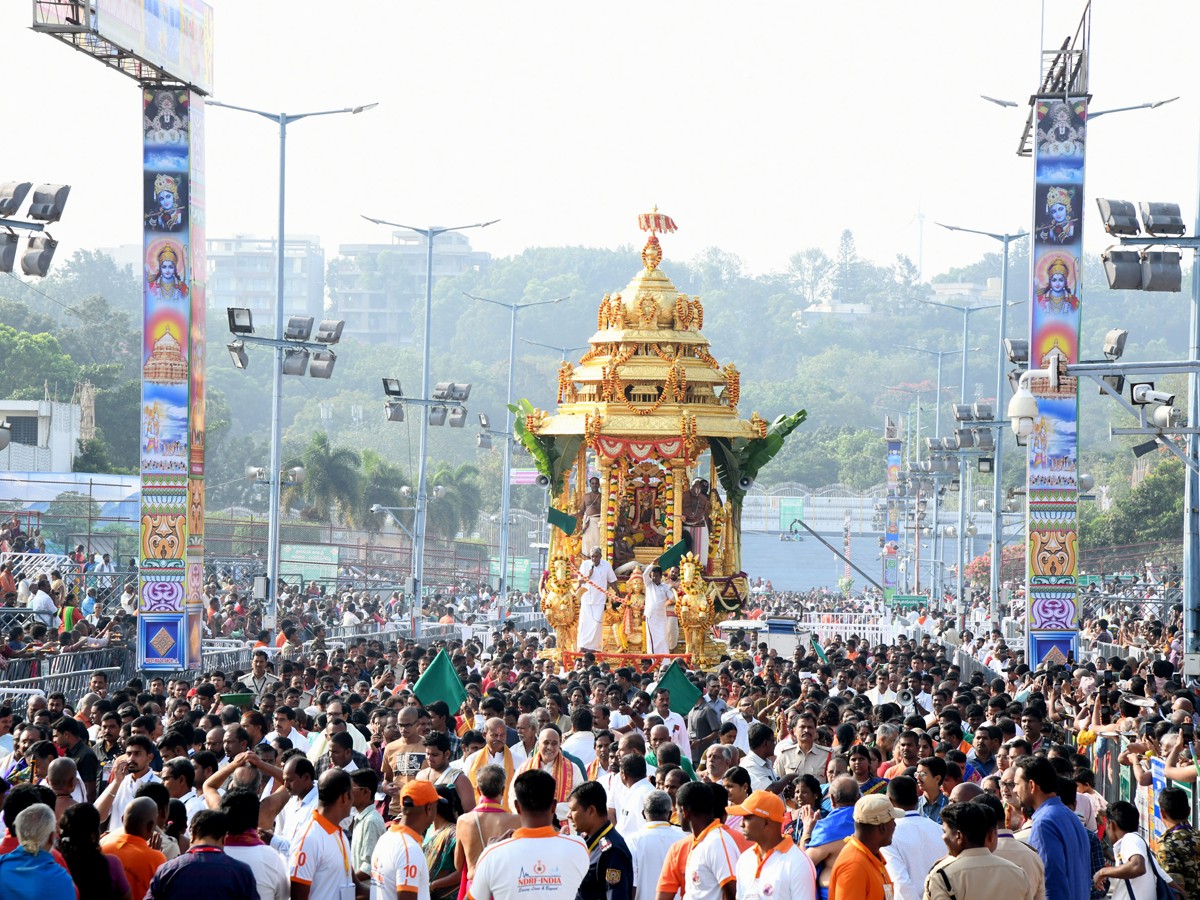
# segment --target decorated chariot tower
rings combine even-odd
[[[600,300],[596,332],[578,363],[563,362],[558,375],[557,410],[550,414],[523,402],[516,419],[516,431],[551,486],[549,569],[541,586],[543,608],[558,637],[555,655],[568,663],[582,650],[652,666],[665,656],[684,655],[696,666],[714,665],[718,656],[711,625],[737,611],[748,588],[740,557],[740,504],[759,470],[781,447],[786,436],[806,418],[803,410],[769,424],[756,413],[739,417],[740,376],[735,364],[719,362],[703,334],[704,310],[700,298],[681,293],[659,267],[663,256],[658,235],[676,231],[674,221],[657,211],[639,216],[639,226],[650,235],[641,253],[643,268],[626,287]],[[657,564],[670,583],[665,647],[655,638],[646,596],[659,597],[660,586],[646,584]],[[588,579],[595,549],[612,568],[616,582]],[[589,636],[588,600],[604,600],[603,618]]]

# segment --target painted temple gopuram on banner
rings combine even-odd
[[[596,332],[578,363],[564,362],[559,370],[556,412],[537,410],[523,400],[514,429],[551,485],[549,566],[541,585],[542,607],[558,638],[554,656],[570,666],[578,652],[590,649],[598,657],[646,668],[681,655],[697,666],[712,666],[720,654],[712,625],[738,611],[748,586],[740,557],[741,503],[758,472],[780,449],[787,434],[806,418],[803,410],[769,424],[756,413],[739,417],[740,376],[735,364],[718,362],[702,332],[704,310],[700,298],[681,293],[659,267],[662,257],[658,235],[676,231],[674,221],[657,211],[639,216],[639,226],[650,234],[641,255],[644,267],[625,288],[600,300]],[[647,604],[647,591],[657,597],[658,586],[644,584],[656,563],[669,579],[675,566],[673,617],[667,619],[665,648],[654,636],[654,614]],[[616,581],[603,589],[604,610],[587,639],[589,609],[600,595],[586,586],[594,549],[613,569]]]

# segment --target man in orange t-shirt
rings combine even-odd
[[[139,797],[131,802],[125,809],[123,821],[124,833],[115,836],[110,835],[101,842],[100,848],[104,853],[116,856],[120,861],[130,885],[131,897],[145,896],[155,873],[166,860],[163,853],[150,847],[148,841],[154,832],[159,809],[154,800],[148,797]]]
[[[892,843],[896,819],[904,817],[904,811],[894,807],[886,796],[872,795],[857,800],[853,814],[856,832],[846,842],[833,867],[829,888],[829,900],[885,900],[892,896],[890,877],[880,850]]]

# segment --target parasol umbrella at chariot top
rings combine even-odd
[[[638,224],[640,229],[651,234],[642,252],[642,260],[647,269],[652,270],[656,268],[662,257],[661,249],[657,237],[657,233],[674,233],[678,229],[672,218],[659,212],[656,205],[651,213],[638,214]]]

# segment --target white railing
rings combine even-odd
[[[822,643],[834,636],[839,636],[844,640],[854,637],[867,641],[870,645],[893,643],[898,633],[913,630],[904,623],[896,622],[886,613],[879,614],[857,613],[809,613],[796,621],[796,630],[813,632]]]

